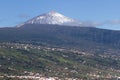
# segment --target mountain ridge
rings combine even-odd
[[[0,29],[0,41],[2,42],[6,41],[7,42],[15,42],[26,43],[30,43],[39,45],[41,44],[54,46],[63,47],[68,47],[72,48],[73,47],[79,49],[90,51],[95,49],[95,50],[99,49],[103,51],[107,48],[108,49],[115,49],[119,50],[120,45],[119,40],[120,42],[120,37],[117,35],[120,35],[120,31],[116,31],[110,30],[100,29],[92,27],[73,27],[57,25],[52,25],[34,24],[26,24],[19,28],[4,28]],[[115,52],[115,53],[119,54],[116,52]]]

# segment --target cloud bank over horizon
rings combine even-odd
[[[118,19],[112,19],[114,20],[109,20],[101,22],[91,21],[81,21],[84,26],[94,26],[94,27],[107,25],[114,25],[112,26],[116,25],[120,25],[120,20]]]

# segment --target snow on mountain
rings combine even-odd
[[[32,19],[27,21],[28,22],[26,22],[22,24],[16,26],[19,27],[20,27],[25,24],[49,24],[58,25],[62,25],[75,26],[80,26],[82,23],[78,21],[71,18],[65,16],[61,14],[54,11],[52,11],[47,13],[46,13],[38,16]]]

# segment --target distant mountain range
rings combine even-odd
[[[52,12],[45,13],[32,19],[25,22],[22,24],[16,26],[18,27],[8,28],[1,28],[0,31],[0,41],[15,42],[22,42],[36,44],[41,44],[53,46],[58,46],[76,48],[86,50],[91,50],[99,48],[103,50],[107,48],[108,49],[115,49],[119,50],[120,44],[120,31],[116,31],[103,29],[99,29],[91,26],[85,27],[87,26],[83,26],[79,25],[83,23],[80,22],[77,22],[76,20],[66,17],[63,15],[54,11],[50,11]],[[71,26],[71,23],[75,23],[77,24],[72,24]]]

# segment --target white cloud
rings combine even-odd
[[[118,19],[114,19],[116,20],[109,20],[101,22],[90,21],[86,21],[82,22],[81,26],[87,26],[85,27],[90,26],[97,27],[97,26],[110,25],[114,25],[112,26],[116,25],[120,25],[120,20]]]
[[[120,24],[120,20],[118,19],[114,19],[116,20],[108,20],[107,23],[110,24],[115,25],[119,25]]]
[[[86,27],[90,26],[93,27],[103,25],[103,23],[99,22],[89,21],[85,21],[83,22],[82,22],[81,26],[86,26]]]
[[[30,17],[30,16],[26,14],[22,14],[17,17],[21,18],[26,19]]]

